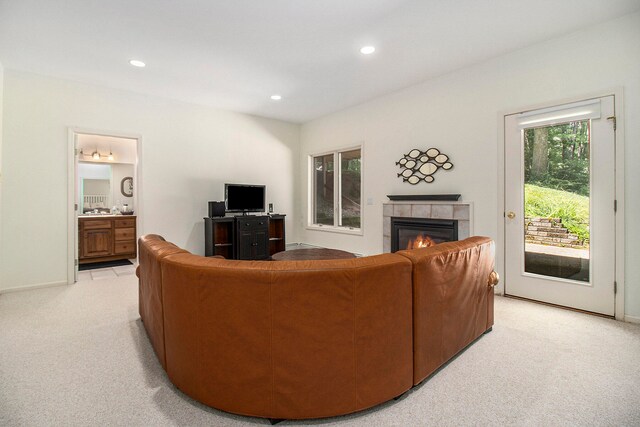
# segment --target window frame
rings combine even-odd
[[[330,150],[312,153],[308,155],[308,198],[307,229],[311,230],[332,232],[355,235],[363,235],[364,231],[364,167],[364,144],[359,144]],[[339,225],[342,221],[342,177],[341,154],[346,152],[360,150],[360,228]],[[333,154],[334,170],[334,192],[333,196],[334,224],[330,225],[320,224],[314,223],[315,199],[315,189],[314,158]]]

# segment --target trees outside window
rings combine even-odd
[[[320,226],[328,226],[356,230],[361,229],[361,195],[362,177],[361,173],[362,161],[362,149],[359,147],[311,156],[311,164],[313,169],[311,174],[312,184],[312,190],[311,225]]]
[[[590,120],[581,120],[549,126],[524,129],[524,138],[525,218],[558,218],[564,227],[579,238],[579,242],[588,247],[590,239],[589,225],[590,221]]]
[[[571,122],[552,126],[525,129],[524,136],[524,150],[525,182],[543,187],[566,191],[584,196],[589,196],[589,177],[590,155],[589,144],[589,120]]]

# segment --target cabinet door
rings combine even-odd
[[[108,256],[112,254],[112,245],[113,247],[112,233],[111,229],[105,229],[101,230],[86,230],[83,232],[82,257],[91,257]]]
[[[262,229],[255,232],[253,236],[253,246],[254,250],[253,255],[254,259],[265,259],[269,257],[268,244],[269,240],[268,233],[268,229]]]
[[[246,260],[259,259],[264,259],[268,258],[268,222],[266,217],[252,217],[248,218],[239,218],[237,221],[237,258]]]
[[[248,260],[253,259],[253,250],[254,244],[253,233],[249,230],[245,230],[243,231],[239,231],[238,235],[237,244],[237,259],[244,260]]]

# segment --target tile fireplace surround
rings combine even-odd
[[[458,220],[458,239],[462,240],[473,235],[473,206],[472,202],[457,201],[392,201],[383,204],[383,252],[387,253],[391,251],[391,217],[418,218],[441,219]]]

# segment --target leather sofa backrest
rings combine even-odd
[[[413,269],[414,384],[418,384],[430,375],[452,357],[493,326],[493,289],[488,282],[494,267],[495,247],[493,241],[486,237],[472,237],[461,241],[442,243],[429,248],[399,251],[398,254],[411,260]]]
[[[161,260],[167,374],[172,382],[184,392],[207,405],[238,414],[287,419],[324,417],[353,412],[370,407],[399,395],[411,387],[413,378],[411,261],[394,253],[347,260],[258,262],[212,259],[179,252]]]
[[[140,237],[138,243],[139,248],[138,253],[139,266],[136,273],[139,278],[139,313],[146,329],[155,352],[162,366],[166,369],[164,334],[163,306],[162,301],[162,280],[160,264],[160,260],[168,255],[178,253],[188,253],[188,252],[165,240],[162,236],[151,234]]]

